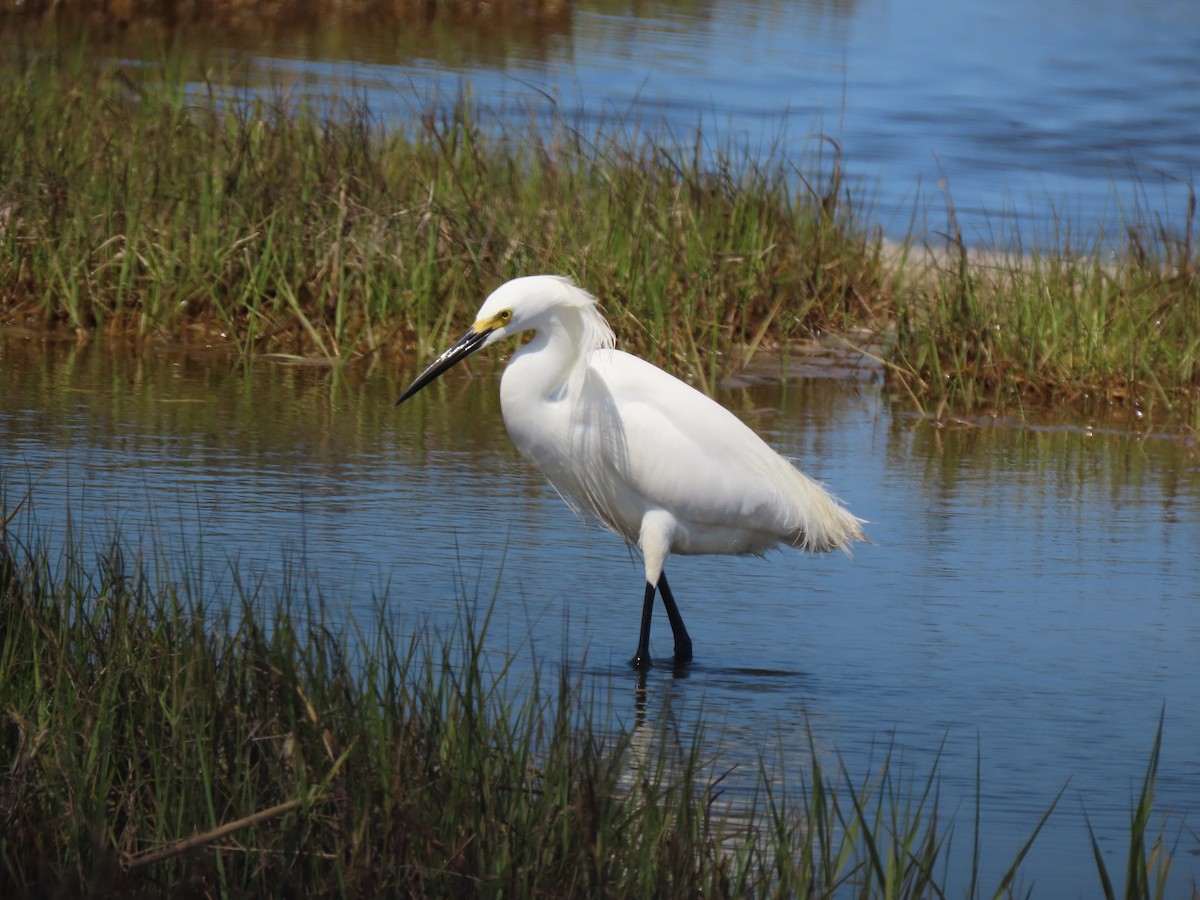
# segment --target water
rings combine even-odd
[[[258,83],[281,81],[320,92],[351,83],[384,123],[403,125],[431,103],[449,103],[465,90],[481,114],[496,113],[506,128],[522,134],[530,121],[561,117],[589,135],[598,127],[670,132],[690,146],[698,128],[709,160],[730,145],[760,159],[771,155],[811,177],[831,161],[830,138],[841,148],[846,171],[871,221],[893,238],[913,234],[933,242],[950,227],[948,192],[968,243],[1048,247],[1065,237],[1086,248],[1100,235],[1121,239],[1127,225],[1151,230],[1161,223],[1182,230],[1200,159],[1200,4],[1184,0],[1025,0],[962,3],[951,0],[756,0],[683,0],[631,3],[578,0],[567,17],[540,23],[520,18],[473,27],[443,22],[282,33],[272,38],[203,38],[204,47],[250,68]]]
[[[1059,423],[936,427],[889,400],[872,380],[809,380],[723,392],[721,399],[872,523],[853,560],[779,553],[764,561],[701,557],[671,561],[672,582],[697,648],[686,678],[656,668],[641,693],[627,662],[634,649],[641,602],[641,568],[616,539],[577,520],[510,447],[498,416],[495,369],[481,361],[472,380],[457,369],[399,410],[391,406],[408,372],[253,364],[167,352],[130,360],[83,347],[45,348],[11,338],[0,342],[0,467],[7,510],[32,490],[14,525],[60,541],[67,530],[101,548],[116,524],[133,547],[203,568],[208,591],[231,595],[234,570],[273,585],[286,576],[330,610],[371,622],[374,598],[383,594],[399,622],[452,628],[465,594],[497,602],[489,643],[524,667],[585,659],[585,677],[628,728],[643,703],[648,730],[668,718],[686,738],[703,722],[706,748],[736,770],[729,783],[732,793],[753,783],[759,754],[780,758],[797,784],[813,744],[831,771],[841,756],[856,783],[877,768],[889,749],[903,771],[920,780],[938,763],[942,811],[958,823],[949,882],[961,894],[969,861],[977,758],[981,772],[984,889],[994,885],[1059,791],[1066,791],[1022,871],[1037,897],[1092,897],[1099,888],[1082,813],[1087,810],[1115,877],[1123,871],[1125,830],[1163,710],[1164,738],[1156,808],[1173,839],[1183,833],[1169,896],[1180,896],[1200,870],[1194,833],[1200,819],[1200,472],[1193,449],[1172,438],[1118,434]],[[670,631],[660,613],[651,652],[670,655]]]

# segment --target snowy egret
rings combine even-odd
[[[470,329],[413,381],[396,402],[400,405],[463,358],[502,339],[530,330],[535,335],[512,355],[499,385],[502,413],[509,435],[523,457],[541,470],[565,500],[641,550],[646,576],[639,643],[631,664],[640,669],[650,666],[649,635],[656,591],[660,594],[673,631],[676,663],[692,659],[692,644],[663,570],[667,554],[760,554],[781,544],[816,553],[843,549],[864,538],[860,521],[824,489],[795,468],[733,414],[697,390],[642,359],[614,349],[614,334],[596,307],[595,298],[566,278],[541,274],[508,281],[487,297]]]

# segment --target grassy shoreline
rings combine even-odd
[[[698,134],[691,145],[616,128],[585,136],[564,121],[546,128],[485,127],[467,101],[384,128],[360,100],[297,101],[283,92],[237,101],[238,85],[209,74],[205,88],[186,92],[182,61],[165,62],[136,84],[118,67],[94,68],[80,51],[63,51],[22,67],[6,64],[12,99],[0,109],[0,130],[15,137],[0,149],[0,316],[7,326],[136,345],[162,340],[213,344],[247,356],[271,352],[349,360],[381,353],[425,356],[461,328],[490,288],[515,275],[547,271],[571,274],[601,298],[623,345],[711,383],[757,353],[823,332],[853,334],[853,343],[880,345],[879,362],[894,389],[929,411],[1011,409],[1025,404],[1085,407],[1090,411],[1196,427],[1200,408],[1200,282],[1190,214],[1185,232],[1132,232],[1116,251],[1068,246],[1014,257],[972,253],[954,236],[941,248],[887,245],[872,228],[833,158],[816,164],[824,175],[795,172],[787,159],[757,160],[730,147],[713,154]]]
[[[488,618],[465,615],[458,632],[443,639],[399,636],[380,603],[378,621],[331,629],[321,610],[261,586],[238,592],[219,608],[198,600],[197,573],[179,575],[130,556],[118,542],[89,562],[77,546],[57,554],[9,532],[0,541],[0,890],[4,896],[541,896],[570,897],[941,896],[950,852],[973,854],[968,896],[1020,894],[1020,865],[1055,804],[1055,798],[996,886],[979,884],[980,840],[938,808],[937,773],[901,777],[885,760],[862,784],[822,767],[815,750],[808,771],[789,774],[801,795],[781,795],[783,780],[764,766],[760,790],[749,807],[725,808],[720,774],[707,771],[699,750],[657,735],[648,742],[598,719],[569,670],[518,680],[482,648]],[[1125,890],[1114,889],[1095,841],[1097,874],[1107,896],[1152,897],[1166,884],[1174,850],[1151,827],[1158,740],[1132,815]]]

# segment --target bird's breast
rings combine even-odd
[[[573,508],[596,518],[606,527],[635,543],[647,503],[628,484],[628,464],[624,454],[619,422],[597,415],[598,408],[593,404],[584,409],[572,397],[559,400],[528,400],[518,403],[502,403],[505,424],[513,444],[524,459],[537,468]]]

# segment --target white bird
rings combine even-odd
[[[692,644],[664,573],[668,554],[761,554],[781,544],[808,551],[848,550],[850,543],[865,539],[860,521],[823,488],[790,464],[733,414],[708,397],[650,363],[614,348],[614,334],[599,312],[594,297],[565,277],[538,275],[508,281],[487,297],[470,329],[414,380],[397,401],[397,406],[465,357],[502,339],[530,330],[535,335],[512,355],[499,385],[502,413],[510,437],[522,456],[542,471],[563,498],[642,551],[646,579],[640,635],[633,667],[650,667],[649,634],[656,590],[660,593],[673,631],[676,664],[692,659]]]

